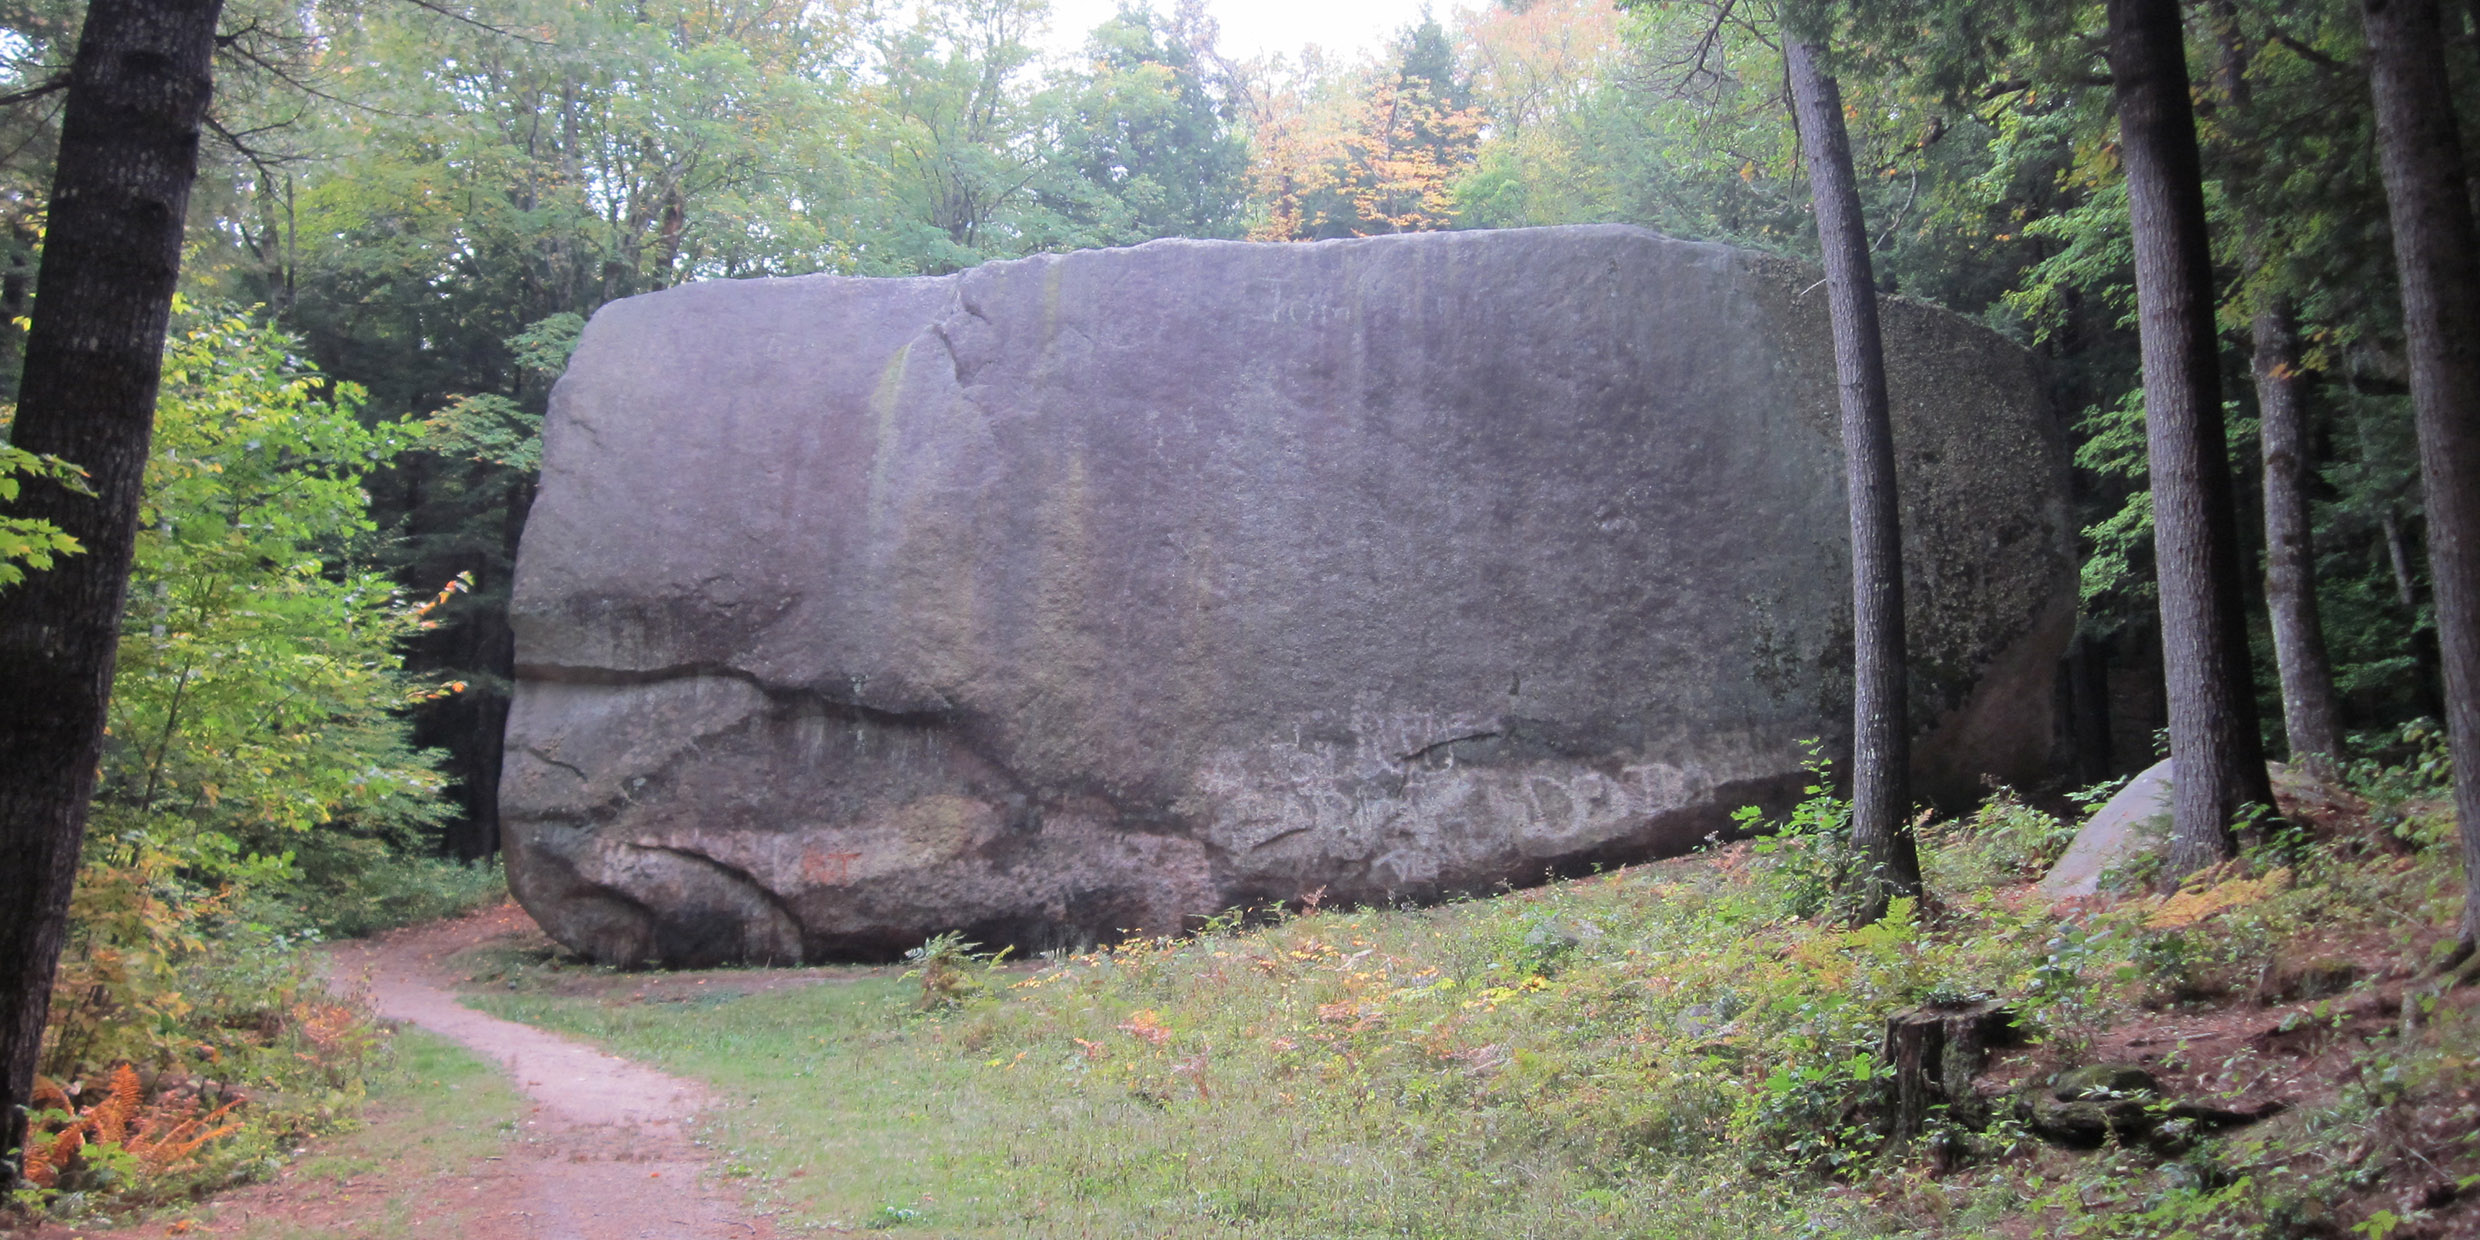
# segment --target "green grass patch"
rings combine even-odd
[[[392,1054],[385,1066],[368,1077],[369,1099],[362,1126],[300,1161],[295,1172],[298,1177],[342,1181],[381,1172],[404,1175],[455,1174],[501,1152],[516,1134],[527,1103],[500,1071],[452,1041],[407,1025],[391,1034]]]
[[[408,1026],[395,1031],[387,1063],[368,1077],[369,1099],[360,1127],[326,1142],[294,1166],[291,1174],[294,1191],[322,1184],[340,1191],[349,1184],[382,1187],[384,1196],[354,1205],[348,1217],[287,1218],[281,1211],[257,1213],[247,1233],[250,1240],[328,1240],[344,1225],[357,1240],[420,1240],[438,1235],[444,1205],[451,1210],[465,1183],[492,1157],[502,1154],[516,1138],[526,1103],[499,1071],[458,1045]]]
[[[2400,1186],[2367,1165],[2480,1172],[2471,1148],[2418,1135],[2455,1127],[2454,1099],[2474,1084],[2478,1026],[2451,995],[2399,1030],[2390,1003],[2453,908],[2451,849],[2288,838],[2181,898],[2059,917],[2013,883],[2053,857],[2065,838],[2055,821],[2005,797],[1977,816],[1923,833],[1943,901],[1858,930],[1815,917],[1835,848],[1832,814],[1770,844],[1425,910],[1313,911],[1252,926],[1230,917],[1185,940],[1135,942],[1026,969],[971,964],[942,942],[917,971],[694,1002],[643,1000],[649,984],[612,974],[598,992],[508,975],[474,1002],[712,1083],[730,1100],[709,1135],[788,1222],[948,1237],[1731,1237],[1885,1235],[2300,1236],[2369,1221]],[[2054,1069],[2163,1044],[2154,1066],[2186,1099],[2235,1103],[2272,1078],[2294,1110],[2277,1121],[2180,1145],[2067,1152],[2035,1141],[2002,1097],[1987,1128],[1945,1124],[1924,1145],[1887,1149],[1875,1112],[1891,1070],[1877,1055],[1888,1015],[1931,998],[2004,995],[2040,1040],[2012,1069],[2034,1088]],[[2313,953],[2343,950],[2369,961],[2322,998],[2273,1010],[2249,990]],[[2221,1042],[2210,1064],[2180,1041],[2130,1041],[2130,1024],[2187,1027],[2214,1020],[2291,1024],[2311,1041]]]
[[[759,1194],[800,1220],[853,1225],[935,1201],[945,1222],[1001,1220],[1000,1200],[988,1190],[1004,1173],[1010,1119],[987,1095],[976,1065],[923,1048],[908,1002],[916,988],[890,973],[751,995],[723,992],[646,1004],[527,991],[485,990],[470,1002],[492,1014],[586,1037],[622,1054],[710,1084],[729,1102],[714,1117],[712,1139],[727,1151],[726,1174],[755,1176]]]

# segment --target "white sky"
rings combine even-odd
[[[1297,54],[1303,45],[1314,43],[1328,53],[1348,57],[1359,52],[1378,49],[1399,29],[1418,20],[1424,6],[1422,0],[1210,0],[1208,7],[1220,24],[1220,51],[1236,62],[1269,53]],[[1084,35],[1118,9],[1118,0],[1051,0],[1051,31],[1043,46],[1054,52],[1070,52],[1081,46]],[[1453,0],[1436,0],[1428,6],[1444,21],[1454,10]],[[1157,12],[1168,12],[1172,5],[1166,0],[1156,5]]]

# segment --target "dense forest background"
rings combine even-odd
[[[360,839],[478,858],[494,851],[498,746],[513,658],[503,605],[535,474],[544,401],[585,319],[606,301],[700,278],[937,273],[1024,254],[1177,236],[1306,240],[1417,230],[1620,221],[1814,259],[1816,243],[1776,33],[1746,5],[1513,0],[1426,17],[1373,56],[1228,57],[1202,4],[1126,7],[1067,56],[1044,55],[1042,0],[934,0],[911,7],[842,0],[368,0],[248,2],[226,9],[209,162],[192,207],[187,271],[165,441],[206,465],[165,464],[134,593],[102,813],[214,826],[250,855],[273,824],[321,817],[339,868]],[[1900,4],[1848,24],[1837,54],[1881,289],[1973,315],[2045,357],[2077,450],[2087,612],[2061,688],[2062,780],[2083,783],[2150,762],[2162,717],[2128,229],[2099,6]],[[2345,727],[2372,735],[2439,712],[2409,395],[2356,9],[2340,2],[2211,0],[2189,24],[2224,296],[2232,467],[2241,482],[2252,562],[2263,563],[2255,356],[2265,308],[2286,307],[2297,339],[2279,374],[2303,395],[2316,593]],[[0,360],[18,355],[77,5],[32,0],[1,14],[0,207]],[[2270,745],[2280,753],[2282,712],[2268,624],[2258,621],[2256,666]],[[2447,8],[2469,124],[2477,5]],[[261,763],[250,738],[293,716],[323,739]],[[299,612],[269,614],[270,583],[235,584],[242,570],[281,577]],[[325,691],[299,687],[304,659],[337,674]],[[235,440],[234,411],[272,424]]]

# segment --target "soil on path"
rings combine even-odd
[[[448,958],[491,939],[535,929],[513,903],[463,918],[420,926],[332,948],[332,978],[338,989],[365,990],[378,1015],[446,1037],[501,1068],[529,1102],[517,1134],[496,1154],[458,1171],[415,1171],[383,1164],[342,1184],[291,1175],[229,1193],[177,1223],[152,1222],[123,1229],[45,1227],[32,1240],[163,1234],[253,1238],[304,1237],[496,1240],[772,1240],[771,1224],[743,1212],[731,1191],[717,1184],[709,1158],[691,1142],[690,1121],[710,1100],[703,1087],[565,1038],[466,1008],[455,997]],[[388,1117],[378,1116],[372,1130],[383,1134]]]
[[[714,1184],[708,1161],[692,1143],[687,1123],[710,1100],[700,1086],[559,1036],[475,1011],[457,1002],[446,959],[487,939],[534,928],[513,903],[476,915],[337,946],[332,955],[334,977],[347,986],[363,985],[380,1016],[430,1030],[501,1066],[532,1104],[517,1149],[502,1161],[502,1174],[512,1179],[516,1202],[503,1231],[458,1233],[459,1240],[703,1240],[773,1235],[762,1221],[744,1217],[731,1195]]]

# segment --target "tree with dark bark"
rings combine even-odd
[[[2167,876],[2174,881],[2234,855],[2231,824],[2245,805],[2272,805],[2255,710],[2242,595],[2237,520],[2227,465],[2215,309],[2217,301],[2179,0],[2110,0],[2108,43],[2134,245],[2148,461],[2154,489],[2156,559],[2175,786]]]
[[[2469,957],[2480,940],[2480,254],[2444,49],[2448,44],[2436,0],[2362,0],[2381,169],[2387,193],[2402,295],[2412,394],[2415,407],[2434,605],[2465,875],[2465,897],[2457,959]]]
[[[19,448],[76,462],[88,473],[85,489],[33,480],[7,508],[8,516],[48,520],[86,547],[0,596],[0,799],[0,1147],[19,1148],[98,762],[173,291],[178,277],[188,196],[195,179],[221,0],[95,0],[88,9],[70,77],[12,441]]]
[[[2261,284],[2251,318],[2251,370],[2259,405],[2261,470],[2266,546],[2265,588],[2283,709],[2283,722],[2291,760],[2319,779],[2336,779],[2342,739],[2336,684],[2319,611],[2309,481],[2311,476],[2298,309],[2291,291],[2281,286],[2271,239],[2275,231],[2262,204],[2249,197],[2240,210],[2252,277]],[[2249,47],[2234,0],[2220,0],[2212,7],[2222,97],[2241,124],[2254,123],[2255,101],[2249,78]],[[2269,173],[2261,157],[2243,159],[2246,177],[2259,189]]]
[[[1920,864],[1909,821],[1909,739],[1899,498],[1875,283],[1839,83],[1824,64],[1827,52],[1819,14],[1811,12],[1809,26],[1785,29],[1783,46],[1826,273],[1847,477],[1852,563],[1855,666],[1851,774],[1853,868],[1846,897],[1855,920],[1866,923],[1885,917],[1891,899],[1921,892]]]

